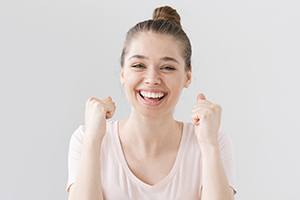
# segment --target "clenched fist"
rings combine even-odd
[[[195,126],[195,132],[199,143],[217,145],[218,143],[218,132],[220,127],[221,119],[221,112],[222,110],[220,106],[207,100],[205,96],[202,94],[198,94],[197,99],[197,101],[193,109],[192,121]]]
[[[114,102],[113,102],[111,97],[107,97],[107,98],[102,100],[98,99],[95,97],[91,97],[86,101],[85,116],[85,127],[86,137],[93,140],[101,140],[105,134],[106,130],[106,119],[108,119],[112,117],[115,111],[116,107]]]

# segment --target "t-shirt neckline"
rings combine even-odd
[[[124,155],[119,137],[119,120],[116,120],[114,124],[114,130],[112,131],[115,143],[116,148],[117,156],[122,166],[125,171],[127,176],[131,178],[131,180],[132,180],[139,185],[148,190],[156,190],[168,183],[178,170],[179,165],[183,155],[183,152],[186,139],[186,126],[185,122],[182,122],[183,124],[181,137],[179,146],[175,161],[171,169],[167,175],[157,183],[153,185],[148,184],[143,181],[133,174],[128,165]]]

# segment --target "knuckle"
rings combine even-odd
[[[91,96],[90,95],[89,100],[92,100],[96,98],[97,97]]]
[[[212,111],[210,110],[206,110],[204,114],[205,117],[208,117],[212,115]]]
[[[212,110],[217,111],[221,110],[221,109],[220,105],[216,104],[214,104],[211,106]]]
[[[222,107],[220,105],[216,104],[215,106],[215,110],[220,111],[222,110]]]
[[[89,103],[92,99],[92,97],[89,97],[86,101],[86,103]]]
[[[93,102],[97,100],[97,98],[93,96],[92,96],[88,98],[86,102],[87,103]]]

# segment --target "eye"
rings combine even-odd
[[[162,69],[166,69],[168,71],[172,71],[177,70],[173,67],[169,66],[164,66],[166,67],[162,67]]]
[[[145,66],[141,64],[135,64],[137,65],[132,65],[133,68],[145,68]]]

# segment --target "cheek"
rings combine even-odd
[[[183,85],[183,79],[180,77],[173,77],[170,81],[169,79],[169,84],[168,84],[171,90],[175,93],[180,93],[181,89],[182,91]]]
[[[173,90],[172,99],[173,100],[177,102],[179,98],[181,93],[181,89],[178,87],[177,87]]]
[[[138,81],[136,77],[134,76],[130,76],[130,75],[126,77],[124,83],[126,86],[127,87],[130,89],[134,89],[132,88],[136,86],[134,85],[136,85]]]
[[[183,88],[183,79],[180,77],[173,77],[173,79],[171,80],[169,80],[168,86],[171,92],[171,100],[177,102],[180,96],[181,92]]]
[[[131,86],[134,81],[134,76],[130,73],[129,73],[126,71],[125,70],[123,78],[124,84],[129,86],[130,84]]]
[[[135,90],[137,86],[138,81],[137,76],[133,76],[132,74],[128,73],[129,74],[124,74],[124,83],[123,88],[125,91],[127,98],[129,97],[130,99],[131,95],[131,94],[135,94]]]

